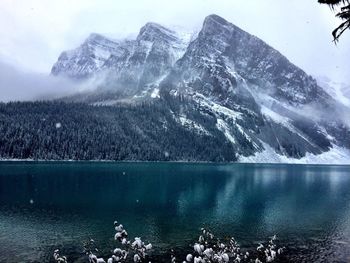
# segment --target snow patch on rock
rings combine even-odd
[[[231,143],[236,144],[236,142],[235,138],[231,135],[230,130],[227,124],[221,119],[217,119],[217,123],[216,125],[219,130],[224,133],[225,136]]]
[[[201,135],[211,135],[203,126],[199,124],[194,121],[189,119],[184,115],[181,115],[177,118],[175,118],[180,124],[190,130],[192,130]]]
[[[159,88],[154,88],[154,89],[151,94],[151,98],[160,98],[159,92]]]
[[[336,145],[332,145],[332,147],[329,151],[321,153],[322,154],[317,155],[309,153],[306,153],[306,156],[300,159],[286,157],[286,156],[278,154],[272,147],[267,144],[262,142],[264,148],[266,149],[261,152],[258,152],[251,156],[246,157],[242,156],[239,158],[239,162],[244,163],[283,163],[306,164],[322,164],[345,165],[350,165],[350,150],[345,148],[340,147]]]

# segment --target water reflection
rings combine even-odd
[[[78,250],[82,241],[92,236],[107,247],[111,247],[113,231],[112,223],[115,218],[121,221],[135,234],[147,237],[157,247],[167,249],[171,246],[183,246],[192,241],[201,226],[208,226],[220,235],[233,235],[244,244],[250,244],[277,233],[289,248],[289,258],[300,262],[312,259],[314,263],[324,257],[345,261],[350,255],[350,178],[349,167],[342,166],[264,165],[255,165],[163,164],[65,163],[43,163],[39,164],[1,163],[0,171],[0,262],[5,261],[10,257],[24,257],[26,262],[49,259],[54,246],[63,246]]]

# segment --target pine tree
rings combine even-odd
[[[340,18],[343,22],[336,28],[334,29],[332,33],[334,40],[334,42],[337,42],[342,34],[343,34],[345,30],[350,29],[350,1],[348,0],[318,0],[319,3],[328,5],[333,9],[331,10],[335,10],[335,8],[340,7],[340,11],[336,12],[336,17]]]

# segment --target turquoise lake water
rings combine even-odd
[[[62,252],[68,256],[70,262],[83,262],[82,243],[92,237],[101,249],[100,253],[106,254],[115,246],[113,221],[117,220],[123,224],[131,237],[140,236],[153,244],[154,249],[153,254],[157,261],[169,262],[169,250],[173,248],[184,253],[197,238],[201,227],[208,227],[219,237],[234,236],[243,248],[248,249],[276,234],[279,238],[279,244],[287,248],[282,262],[350,262],[350,166],[342,166],[223,164],[144,163],[49,162],[0,162],[0,262],[51,262],[54,248],[61,248]]]

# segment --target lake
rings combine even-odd
[[[209,228],[219,237],[234,236],[243,248],[256,247],[259,242],[269,239],[272,235],[277,234],[279,244],[287,247],[283,262],[350,262],[350,166],[275,165],[251,164],[197,164],[173,163],[52,162],[0,162],[0,262],[51,262],[54,248],[60,248],[63,254],[67,254],[70,262],[82,262],[82,243],[92,237],[101,249],[101,253],[107,253],[115,245],[113,221],[117,220],[123,224],[131,237],[140,236],[154,245],[153,255],[160,261],[170,262],[169,253],[170,248],[185,252],[198,238],[200,228],[204,226]]]

